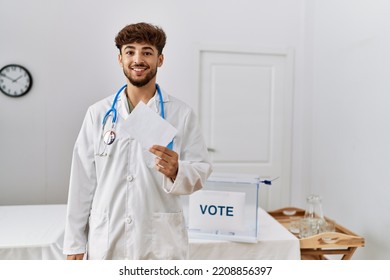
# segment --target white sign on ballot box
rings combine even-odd
[[[226,231],[239,231],[244,227],[245,209],[245,192],[235,192],[215,191],[201,190],[190,196],[189,203],[189,227],[195,229],[219,230]]]
[[[206,182],[203,189],[188,196],[182,196],[183,209],[190,238],[213,239],[228,240],[232,241],[256,243],[258,239],[259,228],[258,227],[258,199],[260,180],[258,176],[243,175],[237,174],[213,173]]]

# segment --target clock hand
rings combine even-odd
[[[16,82],[24,75],[22,75],[17,78],[13,80],[12,81],[12,82]]]
[[[9,77],[2,73],[0,73],[0,75],[12,81],[13,81],[13,79]]]

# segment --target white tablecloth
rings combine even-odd
[[[54,259],[64,259],[62,252],[62,246],[64,233],[66,209],[66,205],[32,205],[26,206],[0,206],[0,259],[18,260],[41,259],[45,260]]]
[[[217,240],[210,240],[194,239],[190,240],[190,259],[198,260],[207,259],[218,260],[222,259],[251,260],[257,259],[268,260],[300,260],[300,247],[299,240],[265,211],[263,209],[259,209],[259,238],[257,243],[246,243]]]
[[[13,260],[20,259],[24,260],[31,259],[64,259],[62,252],[62,246],[64,231],[66,209],[66,205],[35,205],[31,206],[0,206],[0,259],[8,259]],[[210,259],[214,260],[221,259],[264,259],[268,260],[277,259],[300,259],[300,251],[299,240],[290,233],[267,213],[263,210],[259,208],[259,225],[260,231],[258,243],[246,243],[218,240],[190,239],[190,259]]]

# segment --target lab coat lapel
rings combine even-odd
[[[119,99],[118,100],[118,105],[117,109],[118,113],[122,119],[126,120],[127,119],[129,115],[128,110],[128,105],[126,96],[124,92],[124,90],[120,95]]]

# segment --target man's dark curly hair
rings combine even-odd
[[[134,43],[146,43],[153,46],[157,48],[159,56],[161,54],[166,43],[166,35],[164,31],[159,27],[148,23],[140,22],[142,23],[131,24],[126,26],[119,32],[115,38],[115,43],[120,52],[123,45]]]

